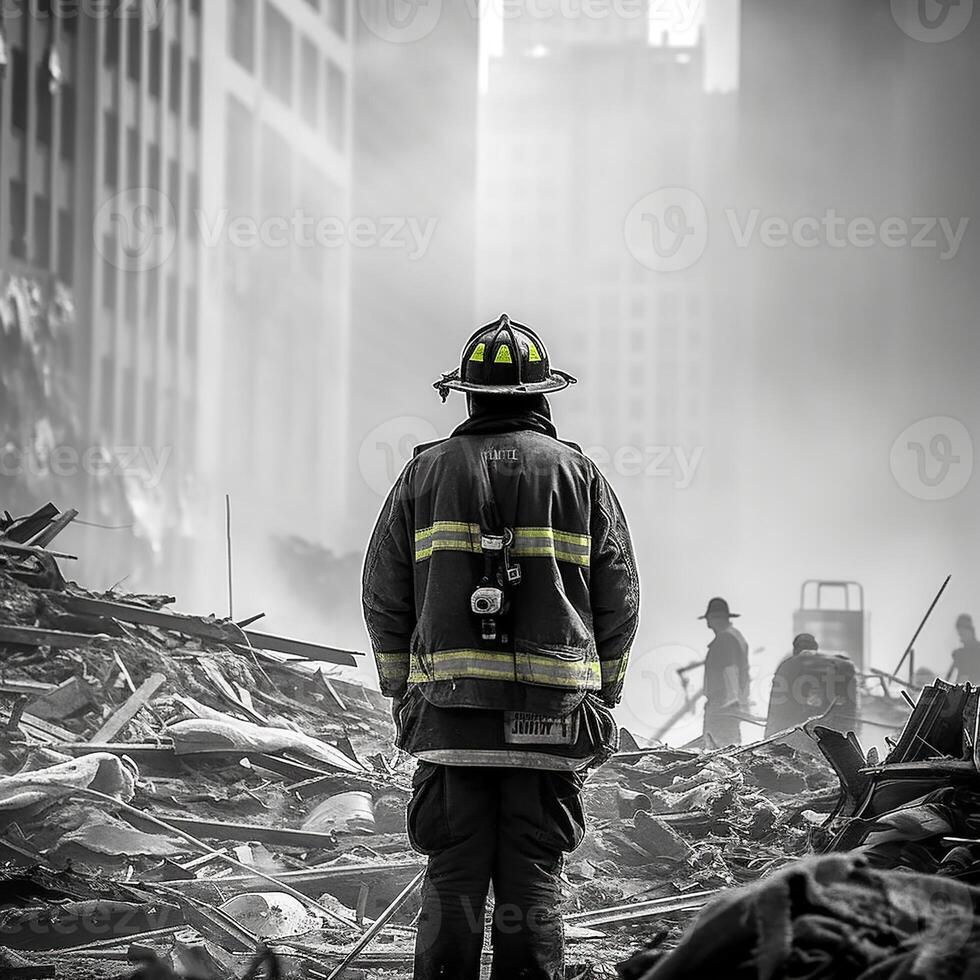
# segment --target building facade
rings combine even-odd
[[[655,241],[676,209],[706,244],[705,217],[722,212],[733,170],[737,80],[737,4],[692,5],[699,13],[694,23],[659,23],[654,15],[662,5],[609,4],[576,8],[555,4],[554,16],[505,17],[489,59],[480,138],[478,286],[481,307],[488,316],[503,310],[537,327],[550,342],[553,363],[581,378],[581,383],[552,400],[560,435],[580,443],[609,477],[630,517],[646,588],[658,596],[658,608],[682,609],[704,602],[687,594],[677,571],[694,549],[704,552],[733,532],[738,428],[733,418],[743,380],[725,250],[712,243],[683,263],[658,262],[670,252]]]
[[[203,524],[202,593],[209,598],[224,591],[224,493],[229,493],[242,540],[237,563],[243,570],[242,592],[249,594],[248,569],[267,566],[277,537],[295,532],[329,545],[344,523],[347,444],[350,256],[345,234],[350,207],[351,164],[352,36],[350,0],[211,0],[204,10],[205,50],[201,113],[206,142],[197,233],[203,244],[203,269],[208,286],[202,298],[202,317],[208,326],[200,354],[210,368],[204,383],[208,391],[199,427],[201,482],[208,494],[201,511]]]

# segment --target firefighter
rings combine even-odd
[[[562,856],[575,848],[584,836],[583,772],[609,758],[619,741],[611,709],[619,700],[638,616],[639,586],[626,520],[607,481],[578,447],[558,440],[546,397],[576,380],[550,367],[548,352],[536,332],[503,316],[469,337],[459,367],[434,384],[444,401],[451,390],[466,393],[469,417],[445,440],[420,448],[402,472],[384,505],[368,549],[363,574],[363,608],[384,694],[392,698],[399,746],[419,759],[406,821],[413,846],[428,857],[415,950],[415,977],[478,980],[480,969],[485,902],[493,882],[493,979],[554,980],[563,976],[563,930],[559,911]]]
[[[858,700],[857,679],[853,663],[846,655],[821,652],[814,634],[801,632],[794,637],[791,654],[780,663],[773,677],[765,733],[767,738],[820,716],[822,727],[842,732],[858,730]],[[785,737],[782,741],[803,751],[820,754],[816,742],[801,730]]]
[[[732,625],[732,619],[739,618],[740,614],[731,612],[728,602],[724,598],[716,597],[710,600],[704,614],[700,616],[715,635],[708,645],[704,671],[704,689],[706,701],[704,716],[704,740],[718,746],[741,744],[739,713],[748,709],[749,693],[748,649],[744,636]]]
[[[975,685],[980,684],[980,642],[977,638],[973,620],[969,614],[963,613],[958,616],[955,623],[955,627],[961,644],[952,654],[952,664],[956,671],[956,681],[961,684],[969,682]]]

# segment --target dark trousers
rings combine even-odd
[[[413,781],[414,793],[408,809],[408,833],[415,848],[430,857],[423,890],[415,956],[415,980],[478,980],[484,936],[484,916],[489,885],[494,887],[492,980],[561,980],[563,974],[564,934],[559,907],[561,899],[559,878],[564,854],[579,845],[585,832],[581,799],[582,776],[572,773],[510,768],[441,766],[420,762]]]

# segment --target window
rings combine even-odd
[[[126,140],[127,176],[129,187],[140,187],[140,172],[139,168],[140,142],[138,130],[134,127],[127,127]]]
[[[229,97],[227,113],[227,138],[226,183],[228,190],[228,203],[234,216],[240,214],[248,209],[252,200],[253,162],[253,121],[248,109],[233,97]]]
[[[267,89],[287,105],[292,103],[292,29],[289,22],[273,4],[267,2],[265,9],[265,31],[264,78]]]
[[[196,357],[198,345],[198,290],[194,284],[187,287],[187,307],[185,321],[186,325],[185,336],[185,348],[188,354],[192,358]]]
[[[122,424],[126,427],[125,437],[135,437],[136,387],[135,369],[131,366],[127,366],[123,372]]]
[[[72,211],[65,209],[59,209],[58,218],[58,265],[57,269],[59,277],[69,286],[74,283],[74,217]]]
[[[179,292],[177,278],[171,275],[168,279],[167,290],[168,298],[167,335],[167,342],[172,347],[176,349],[179,329]]]
[[[182,87],[182,56],[180,44],[176,41],[172,41],[170,45],[170,74],[169,103],[170,111],[175,114],[179,114],[181,109]]]
[[[37,140],[39,145],[49,147],[52,141],[53,111],[53,98],[50,87],[50,77],[45,65],[41,64],[37,66],[36,77]]]
[[[341,69],[333,62],[328,60],[327,69],[327,129],[329,141],[332,147],[340,152],[344,151],[346,123],[346,107],[345,78]]]
[[[160,146],[156,143],[150,143],[148,150],[148,182],[151,187],[159,191],[163,191],[162,178],[162,162]]]
[[[132,81],[139,82],[142,64],[142,38],[143,32],[141,26],[141,4],[135,4],[126,12],[128,33],[127,44],[127,75]]]
[[[197,174],[190,174],[188,178],[187,199],[187,212],[186,229],[188,237],[196,244],[196,239],[198,227],[197,214],[199,208],[200,182]]]
[[[164,41],[164,32],[161,23],[157,23],[150,32],[149,43],[149,70],[148,85],[150,96],[159,99],[162,93],[162,57]]]
[[[26,56],[24,50],[14,47],[11,54],[12,99],[11,107],[13,128],[23,133],[27,128],[28,107],[29,101],[27,88],[28,84],[28,73]]]
[[[328,0],[328,18],[330,26],[340,37],[345,37],[347,29],[347,0]]]
[[[102,251],[103,255],[102,298],[103,309],[114,310],[116,306],[117,274],[116,253],[116,243],[114,237],[108,233],[104,236]]]
[[[228,7],[228,35],[229,55],[250,73],[255,71],[255,0],[230,0]]]
[[[319,110],[319,59],[316,47],[309,39],[304,37],[301,44],[300,73],[301,84],[300,93],[300,108],[303,119],[312,127],[317,127]]]
[[[114,401],[115,367],[113,358],[105,354],[101,359],[100,396],[100,413],[101,423],[106,435],[111,434],[114,423]]]
[[[168,195],[176,219],[179,226],[181,202],[180,167],[178,161],[171,159],[168,164]]]
[[[106,24],[105,33],[104,63],[107,68],[113,68],[118,65],[120,52],[120,25],[121,11],[118,4],[113,4],[111,9],[106,11],[107,15],[104,19]]]
[[[23,182],[12,178],[10,182],[10,212],[11,230],[10,251],[15,257],[26,259],[27,255],[27,209],[26,188]]]
[[[192,127],[196,129],[200,126],[201,105],[201,68],[199,59],[191,59],[189,66],[189,120]]]
[[[156,322],[159,303],[160,283],[161,273],[159,267],[149,270],[146,279],[146,288],[144,296],[144,306],[147,316],[147,323],[152,324]]]
[[[106,110],[104,117],[105,132],[104,149],[104,182],[111,188],[116,188],[119,179],[118,170],[119,128],[118,116],[111,110]]]
[[[127,320],[133,324],[137,323],[139,318],[138,307],[138,293],[139,273],[133,270],[128,270],[125,275],[124,280],[124,314]]]
[[[49,269],[51,265],[51,204],[49,199],[41,195],[35,195],[34,202],[34,252],[36,265],[43,269]]]
[[[65,83],[61,90],[61,144],[60,151],[62,159],[68,162],[73,162],[75,158],[76,125],[75,124],[76,106],[75,89],[71,84]]]

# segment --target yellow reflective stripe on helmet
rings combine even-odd
[[[538,362],[542,360],[540,353],[537,347],[533,342],[529,341],[528,344],[528,362]]]
[[[494,363],[499,364],[504,363],[509,364],[513,363],[512,357],[509,345],[505,344],[501,344],[498,348],[494,359]]]
[[[485,355],[485,343],[480,342],[475,347],[469,359],[472,362],[483,362]]]

